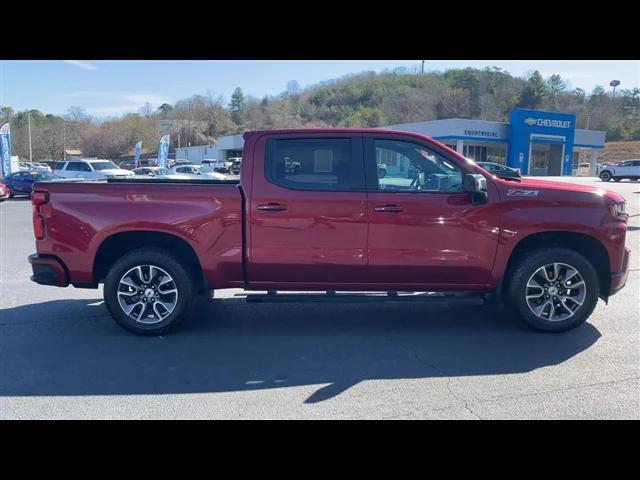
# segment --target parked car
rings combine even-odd
[[[1,183],[0,184],[0,202],[5,200],[10,197],[10,193],[9,188],[5,185]]]
[[[135,167],[135,165],[133,161],[129,160],[127,160],[120,162],[118,165],[119,168],[127,170],[133,170]]]
[[[521,174],[519,170],[497,163],[491,162],[476,162],[477,165],[496,176],[500,178],[507,179],[521,179]]]
[[[88,180],[102,180],[110,178],[126,177],[135,175],[132,171],[122,169],[112,162],[107,160],[74,160],[62,162],[57,162],[55,171],[58,176],[62,178],[80,178]]]
[[[222,180],[226,179],[225,175],[215,172],[203,172],[201,165],[178,165],[172,169],[173,172],[179,174],[184,174],[196,177],[200,176],[215,179]]]
[[[591,167],[590,163],[579,163],[573,174],[577,176],[588,176],[590,175]]]
[[[225,161],[212,159],[204,159],[200,164],[203,172],[216,172],[224,174],[229,172],[229,168],[230,168],[233,162],[229,161]]]
[[[34,183],[39,182],[50,182],[63,180],[61,178],[54,174],[48,172],[38,171],[19,171],[10,174],[3,179],[2,182],[7,190],[8,188],[8,196],[13,197],[19,195],[31,195]]]
[[[632,159],[612,165],[607,165],[600,168],[598,174],[599,178],[603,181],[607,182],[613,179],[613,180],[617,182],[621,180],[626,179],[637,181],[640,179],[640,159]]]
[[[133,170],[134,175],[138,176],[153,177],[158,177],[176,179],[189,179],[193,177],[191,175],[183,174],[176,173],[169,169],[165,167],[140,167]]]
[[[233,175],[238,175],[241,173],[241,169],[242,161],[241,159],[237,160],[234,160],[231,165],[229,169],[229,173]]]
[[[42,163],[34,162],[19,162],[19,166],[20,170],[27,171],[42,171],[51,173],[51,168],[47,165]]]
[[[587,186],[524,178],[517,183],[498,178],[436,141],[416,133],[376,129],[313,129],[250,132],[246,134],[240,180],[207,180],[176,186],[137,178],[92,184],[37,183],[32,196],[33,222],[37,253],[29,257],[35,283],[96,289],[102,282],[105,305],[117,324],[138,334],[161,334],[176,325],[200,304],[198,298],[213,289],[236,288],[275,292],[261,297],[265,301],[289,301],[277,290],[391,292],[391,297],[400,301],[405,292],[450,292],[440,299],[495,298],[537,330],[556,332],[573,329],[587,320],[600,298],[607,300],[626,285],[630,250],[625,244],[628,217],[624,198],[618,193]],[[421,171],[414,179],[364,174],[375,169],[378,148],[403,157]],[[299,173],[287,173],[283,167],[287,156],[303,164]],[[426,293],[411,300],[432,301],[433,295]],[[381,301],[380,295],[371,295],[369,301]]]

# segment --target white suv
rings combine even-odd
[[[133,177],[134,173],[128,170],[122,169],[112,162],[107,160],[78,160],[77,159],[61,162],[56,162],[55,174],[62,178],[81,178],[89,180],[103,180],[109,178],[114,178]]]
[[[600,168],[598,174],[601,180],[607,182],[612,179],[617,182],[623,179],[635,180],[636,181],[640,179],[640,159],[631,159],[633,160],[628,160],[615,165],[607,165]]]

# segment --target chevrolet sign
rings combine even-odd
[[[542,127],[565,128],[570,128],[570,121],[555,120],[539,118],[538,119],[530,117],[523,121],[530,126],[536,125]]]

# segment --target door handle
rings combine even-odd
[[[270,203],[268,204],[262,204],[257,206],[257,210],[266,211],[284,211],[288,208],[284,205],[276,203]]]
[[[393,213],[402,212],[403,210],[402,208],[396,205],[390,204],[387,205],[374,207],[374,211],[376,212]]]

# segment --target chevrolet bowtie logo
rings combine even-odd
[[[538,121],[534,118],[528,117],[530,118],[525,119],[524,122],[529,125],[531,126],[536,124],[537,122]]]

